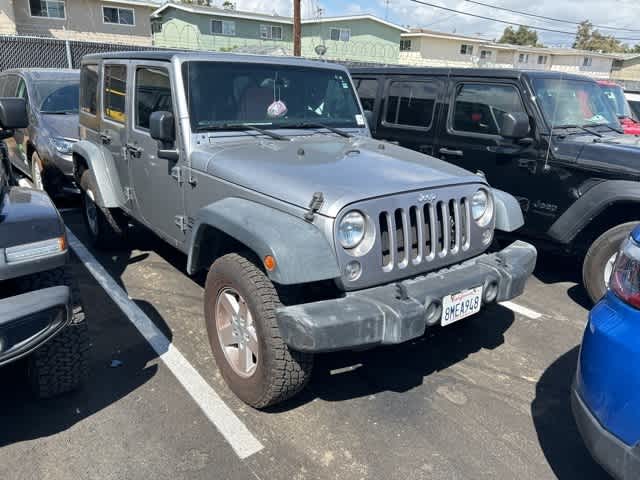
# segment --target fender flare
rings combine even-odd
[[[608,180],[597,184],[587,191],[579,198],[556,220],[547,233],[552,239],[563,244],[568,244],[595,218],[609,206],[618,202],[633,201],[640,203],[640,186],[637,182],[621,180]]]
[[[98,190],[94,194],[96,204],[102,207],[111,208],[120,207],[125,204],[123,190],[118,175],[114,160],[110,153],[90,142],[84,140],[75,143],[72,148],[74,166],[74,170],[78,172],[77,155],[86,160],[89,172]]]
[[[524,225],[524,217],[519,202],[510,194],[498,189],[492,189],[494,198],[494,203],[496,212],[495,215],[496,218],[495,229],[506,232],[513,232]]]
[[[280,284],[292,285],[336,278],[341,275],[334,250],[320,229],[300,218],[273,208],[241,198],[231,197],[215,202],[200,209],[195,216],[193,234],[189,240],[187,270],[190,275],[210,265],[202,265],[202,259],[208,257],[202,250],[208,247],[202,244],[204,232],[211,227],[223,232],[246,246],[261,259],[268,255],[273,256],[278,264],[273,272],[267,272],[272,281]]]

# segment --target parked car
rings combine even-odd
[[[635,137],[623,135],[620,124],[598,83],[586,77],[558,72],[479,69],[399,68],[356,68],[351,71],[364,108],[369,111],[370,125],[374,138],[385,140],[422,152],[435,155],[453,164],[484,175],[491,186],[508,192],[518,198],[526,223],[516,234],[547,250],[553,250],[581,258],[583,284],[594,303],[605,294],[608,280],[618,247],[640,218],[640,148]]]
[[[79,71],[66,69],[26,69],[6,70],[0,74],[0,96],[24,98],[27,103],[30,122],[28,128],[16,130],[14,137],[7,140],[10,161],[14,168],[30,179],[35,188],[46,191],[53,196],[64,194],[79,194],[79,190],[73,179],[73,165],[71,155],[71,147],[78,138]]]
[[[630,480],[640,478],[640,375],[636,367],[639,359],[638,342],[640,335],[640,227],[637,227],[622,245],[612,274],[609,292],[593,309],[590,313],[581,348],[576,376],[572,392],[572,406],[575,419],[585,443],[593,456],[608,472],[618,479]]]
[[[640,134],[640,122],[636,119],[626,98],[622,87],[614,82],[600,80],[598,83],[606,97],[610,101],[623,129],[625,134],[629,134],[636,135]]]
[[[64,225],[59,214],[46,193],[37,190],[17,187],[12,174],[4,141],[12,135],[14,129],[26,128],[28,119],[24,99],[0,97],[0,367],[27,356],[30,383],[36,395],[45,398],[67,392],[78,387],[87,375],[88,329],[77,285],[68,267],[68,250]]]
[[[630,107],[635,119],[640,119],[640,93],[631,91],[625,91],[625,97]]]
[[[283,401],[301,390],[310,376],[314,353],[397,344],[423,335],[427,327],[450,324],[478,312],[483,306],[520,295],[536,261],[536,249],[518,241],[498,253],[486,254],[496,229],[513,230],[524,222],[516,200],[508,194],[491,189],[483,178],[442,161],[371,139],[347,69],[336,65],[290,58],[178,52],[125,52],[84,56],[81,69],[80,141],[72,146],[76,178],[83,191],[83,213],[89,237],[96,246],[111,247],[125,236],[129,219],[134,219],[186,254],[188,274],[208,269],[204,299],[206,327],[215,360],[230,389],[247,404],[260,408]]]

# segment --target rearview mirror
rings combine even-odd
[[[529,116],[523,112],[514,112],[510,113],[506,113],[503,117],[502,125],[500,131],[500,135],[505,138],[514,139],[521,139],[527,137],[530,132],[530,123]]]
[[[28,119],[26,104],[25,100],[21,98],[0,98],[0,126],[6,130],[10,130],[24,128],[28,127],[29,122]]]
[[[164,143],[172,143],[175,139],[175,123],[173,113],[166,111],[155,111],[150,116],[150,136],[154,139]]]

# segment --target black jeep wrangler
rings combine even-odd
[[[37,190],[17,187],[9,164],[5,140],[13,135],[13,129],[26,127],[28,122],[24,99],[0,97],[0,367],[26,356],[30,383],[37,397],[47,398],[75,389],[87,375],[89,338],[85,317],[78,290],[67,265],[68,251],[64,225],[57,210],[46,193]]]
[[[592,300],[597,301],[605,292],[619,246],[640,219],[640,138],[623,134],[615,113],[596,82],[587,77],[559,72],[476,69],[402,68],[356,68],[351,71],[374,137],[390,141],[438,157],[471,171],[482,173],[492,187],[504,190],[518,198],[526,223],[516,234],[534,242],[538,247],[555,249],[582,259],[583,282]]]

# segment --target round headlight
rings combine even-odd
[[[351,211],[342,218],[338,227],[338,239],[343,248],[348,249],[354,248],[360,244],[364,238],[366,227],[366,221],[363,215],[359,212],[355,211]]]
[[[489,196],[485,189],[479,189],[473,196],[471,200],[471,212],[473,218],[479,226],[483,227],[487,226],[490,222],[493,215],[491,201]]]

